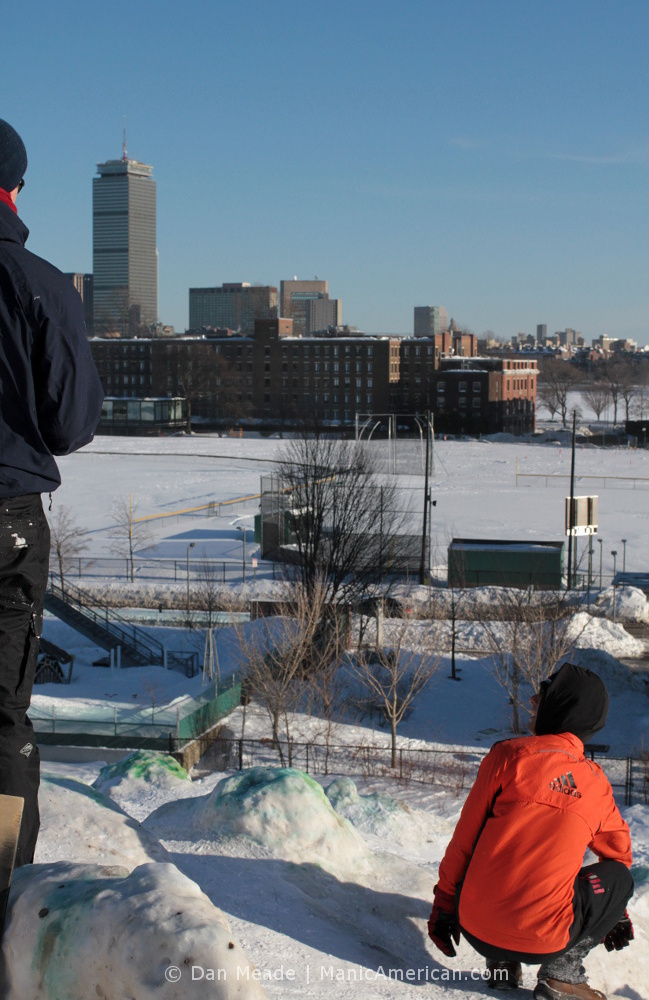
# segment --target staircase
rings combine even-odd
[[[90,606],[84,593],[66,581],[64,587],[52,579],[45,596],[44,606],[48,611],[99,646],[107,650],[121,646],[121,666],[143,666],[153,664],[162,664],[164,660],[164,650],[162,644],[146,634],[143,630],[122,618],[112,608]]]

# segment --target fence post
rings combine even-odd
[[[54,735],[55,731],[56,720],[55,711],[55,705],[53,705],[52,708],[52,732]]]
[[[633,758],[627,756],[626,763],[625,796],[625,806],[632,806],[633,788]]]
[[[115,706],[114,709],[114,735],[117,736],[117,710]]]
[[[306,773],[309,773],[309,743],[307,743],[306,746]]]
[[[399,748],[399,775],[401,779],[403,776],[403,748]]]
[[[243,739],[240,738],[238,742],[239,744],[238,750],[239,762],[239,770],[243,770]]]

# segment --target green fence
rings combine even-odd
[[[171,748],[176,748],[204,734],[237,707],[241,698],[241,683],[236,683],[216,696],[213,689],[190,701],[191,710],[181,716],[179,709],[175,711],[166,709],[152,710],[152,721],[134,717],[134,713],[121,717],[115,708],[111,717],[107,712],[103,717],[88,718],[66,717],[62,714],[47,716],[30,713],[34,726],[37,745],[100,747],[123,749],[147,749],[167,751]]]

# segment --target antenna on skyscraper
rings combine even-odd
[[[127,163],[128,156],[127,158],[126,137],[126,123],[125,125],[126,120],[124,115],[123,122],[123,146],[122,161]]]

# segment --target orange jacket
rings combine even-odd
[[[615,804],[610,784],[599,766],[584,757],[582,741],[570,733],[513,739],[496,744],[482,763],[440,867],[438,888],[452,895],[464,878],[459,905],[459,924],[478,939],[504,949],[533,954],[548,954],[566,947],[573,918],[573,886],[588,847],[601,859],[615,859],[631,867],[630,833]]]

